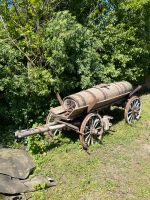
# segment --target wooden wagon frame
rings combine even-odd
[[[124,106],[124,115],[125,121],[129,124],[133,123],[140,118],[141,114],[141,103],[140,98],[135,94],[142,88],[139,86],[135,88],[130,92],[127,92],[112,98],[109,98],[99,102],[94,102],[89,105],[81,106],[83,107],[76,108],[69,112],[65,107],[61,98],[57,93],[57,98],[60,104],[60,106],[51,109],[47,117],[45,125],[35,128],[18,131],[15,132],[16,137],[20,138],[38,133],[42,133],[47,132],[50,136],[54,136],[53,135],[56,130],[65,129],[71,129],[79,134],[80,142],[84,149],[86,149],[92,144],[96,142],[101,140],[104,131],[108,131],[111,125],[112,125],[110,121],[113,117],[107,115],[101,116],[100,112],[106,108],[110,108],[112,106]],[[104,85],[101,86],[104,87]]]

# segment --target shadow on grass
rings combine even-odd
[[[57,148],[65,144],[68,145],[71,143],[76,143],[79,139],[79,134],[74,131],[70,131],[72,130],[68,131],[64,131],[59,134],[59,136],[54,136],[53,138],[49,138],[49,143],[46,149],[48,151],[54,149],[52,148]]]
[[[150,94],[150,89],[149,89],[145,87],[144,87],[138,92],[138,96],[140,96],[141,98],[141,96]]]
[[[65,144],[76,143],[79,139],[79,134],[71,130],[69,131],[63,131],[63,133],[61,133],[59,137],[55,136],[52,140],[50,139],[49,138],[49,143],[46,149],[46,151],[52,150],[53,148],[57,148]],[[113,117],[112,123],[112,127],[115,123],[116,124],[123,120],[124,116],[124,110],[120,108],[117,108],[117,107],[112,111],[109,110],[101,113],[99,113],[103,116],[104,115],[108,115]],[[109,130],[109,131],[105,131],[104,134],[104,138],[105,136],[106,135],[113,134],[111,133],[115,131]],[[103,144],[102,140],[100,143]]]
[[[113,117],[113,118],[110,122],[112,123],[112,127],[117,124],[121,121],[124,120],[124,109],[122,108],[117,107],[113,108],[113,110],[107,110],[109,111],[105,112],[105,116],[106,115]],[[107,131],[104,131],[103,136],[103,138],[108,136],[113,134],[115,131],[110,127],[111,128]],[[103,139],[101,140],[101,144],[103,144]]]

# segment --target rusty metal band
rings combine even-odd
[[[96,103],[97,99],[95,95],[93,94],[95,93],[90,92],[92,91],[86,90],[84,91],[90,94],[91,94],[91,95],[94,99]]]
[[[113,83],[117,90],[118,90],[119,94],[122,94],[121,90],[123,89],[118,85],[119,84]],[[120,89],[118,89],[119,86]]]
[[[123,90],[121,89],[125,88],[124,85],[120,84],[121,82],[117,83],[115,83],[121,90],[121,95],[123,92]],[[122,85],[123,87],[124,88],[121,87]]]
[[[95,88],[102,92],[104,96],[104,99],[107,99],[107,95],[102,89],[97,87],[92,87]]]
[[[126,81],[122,81],[122,84],[124,84],[126,88],[127,90],[129,86],[129,83]]]
[[[88,105],[87,104],[83,96],[79,94],[74,94],[77,96],[82,100],[84,106]],[[78,102],[77,102],[78,104],[80,103]]]
[[[123,82],[118,83],[121,84],[125,89],[125,93],[127,90],[126,84],[125,86]]]

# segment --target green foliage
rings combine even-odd
[[[36,191],[37,190],[45,189],[47,185],[45,184],[47,183],[42,182],[44,183],[37,183],[33,185],[33,189],[34,187]]]
[[[132,7],[132,12],[130,17],[130,10],[128,10],[127,5],[130,3],[124,2],[113,1],[115,3],[107,3],[103,4],[103,9],[102,13],[96,11],[96,9],[90,14],[89,19],[89,24],[91,29],[95,31],[96,37],[100,40],[102,44],[102,48],[99,48],[100,56],[102,61],[106,68],[106,76],[114,80],[118,80],[125,79],[130,81],[136,83],[143,80],[144,74],[146,69],[142,64],[146,62],[148,66],[148,61],[143,60],[149,56],[149,52],[146,46],[144,34],[144,28],[143,23],[146,21],[143,17],[145,11],[145,7],[141,3],[140,12],[144,13],[139,17],[139,11],[136,7]],[[141,31],[142,28],[143,33],[139,35],[139,30]],[[148,5],[147,10],[148,12]]]
[[[122,23],[122,24],[115,25],[111,24],[106,26],[105,30],[100,31],[101,35],[99,34],[101,38],[100,38],[103,42],[103,47],[101,51],[100,57],[104,64],[106,69],[107,77],[111,77],[113,81],[114,79],[121,80],[125,79],[130,81],[133,82],[137,82],[142,79],[143,74],[143,69],[139,63],[138,61],[146,52],[142,49],[140,41],[136,39],[135,32],[136,31],[133,27],[127,28],[126,24]]]
[[[30,137],[27,138],[28,147],[28,151],[32,152],[30,153],[33,154],[44,153],[46,151],[48,144],[48,140],[46,140],[44,135],[42,134],[37,134],[39,135],[34,135]],[[33,123],[33,128],[37,127],[38,126],[40,125],[36,123],[34,125]]]
[[[19,125],[27,124],[34,116],[31,112],[35,109],[35,115],[40,115],[39,112],[43,112],[41,107],[44,105],[40,105],[44,99],[48,98],[52,85],[53,80],[50,72],[46,69],[39,67],[25,66],[23,63],[23,57],[19,51],[14,49],[11,45],[7,44],[8,43],[1,42],[0,51],[0,71],[1,69],[0,76],[1,80],[0,85],[0,92],[2,96],[1,105],[1,109],[0,116],[3,120],[3,118],[9,119]]]
[[[36,199],[41,200],[45,200],[46,197],[45,196],[44,191],[36,191],[38,192],[34,192],[32,195],[32,200],[38,200]]]
[[[50,20],[47,26],[45,37],[43,41],[45,56],[47,63],[51,70],[55,81],[55,86],[56,90],[66,92],[80,87],[83,88],[88,87],[94,84],[99,81],[100,82],[103,75],[103,70],[104,66],[100,64],[100,58],[97,52],[97,43],[96,39],[93,34],[92,31],[82,26],[81,24],[77,23],[75,17],[71,16],[71,14],[67,11],[59,12],[54,16],[52,20]]]
[[[28,138],[28,149],[32,154],[43,153],[46,149],[46,145],[45,140],[43,135],[35,135],[37,136],[32,136]]]
[[[122,1],[114,0],[110,1],[100,0],[75,0],[64,1],[60,0],[47,1],[39,0],[27,0],[9,1],[1,0],[0,5],[0,97],[0,111],[1,129],[10,132],[12,126],[13,129],[31,127],[35,122],[42,123],[50,107],[56,104],[54,93],[58,91],[65,96],[69,94],[102,82],[106,83],[124,79],[136,84],[143,81],[145,75],[150,72],[150,62],[149,58],[150,46],[150,31],[149,27],[150,11],[150,0],[126,0]]]

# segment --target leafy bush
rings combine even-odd
[[[96,83],[96,82],[100,82],[103,77],[104,66],[100,64],[100,58],[97,52],[97,43],[96,39],[93,34],[92,31],[84,27],[80,24],[76,22],[76,19],[67,11],[63,11],[65,12],[60,12],[56,13],[52,19],[48,23],[46,30],[45,38],[43,39],[43,43],[46,61],[47,61],[47,67],[51,70],[53,75],[53,79],[55,80],[55,84],[54,89],[66,93],[69,91],[75,90],[77,88],[85,88],[90,86]]]
[[[136,84],[143,81],[144,77],[150,70],[150,62],[149,58],[150,46],[150,32],[149,28],[150,4],[150,0],[140,1],[131,0],[129,1],[120,1],[116,0],[110,1],[101,0],[94,1],[84,0],[78,1],[68,0],[70,1],[55,0],[51,2],[42,0],[34,1],[29,0],[25,1],[21,0],[15,1],[7,1],[1,0],[0,5],[1,14],[0,18],[0,111],[1,129],[10,132],[11,126],[14,129],[31,127],[36,122],[43,123],[50,107],[56,105],[55,92],[60,92],[64,96],[99,83],[115,81],[124,79]]]

